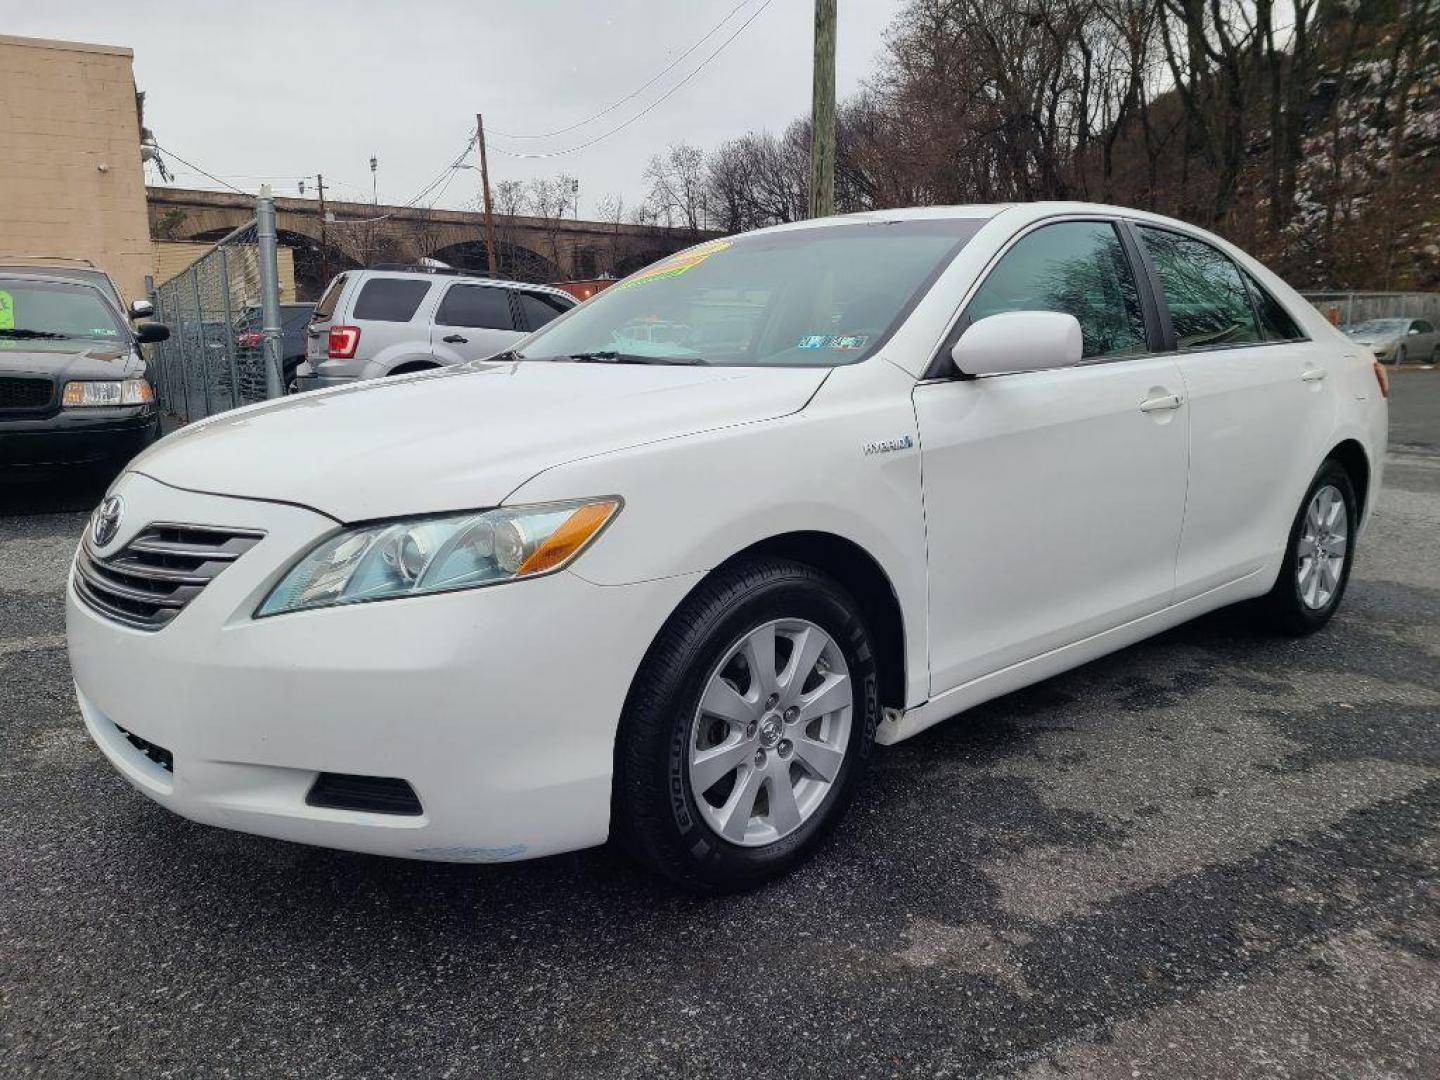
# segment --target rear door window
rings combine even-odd
[[[1244,276],[1251,293],[1266,341],[1292,341],[1305,339],[1305,335],[1282,305],[1247,272]]]
[[[515,330],[506,289],[502,287],[456,284],[448,288],[435,319],[437,325],[505,330]]]
[[[1104,221],[1073,221],[1044,226],[1022,237],[1001,257],[966,309],[971,320],[1010,311],[1050,311],[1073,315],[1082,328],[1084,358],[1105,357],[1146,352],[1144,320],[1135,279],[1114,225]]]
[[[573,305],[558,297],[548,294],[524,291],[518,293],[521,310],[531,330],[536,330],[566,311]]]
[[[364,284],[356,301],[350,317],[356,321],[407,322],[411,320],[432,283],[428,281],[397,278],[373,278]]]
[[[1261,341],[1261,332],[1249,294],[1237,268],[1225,254],[1207,243],[1178,233],[1142,226],[1138,230],[1155,267],[1170,314],[1178,348],[1183,351],[1255,343]]]

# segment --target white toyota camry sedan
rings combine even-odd
[[[68,586],[68,645],[84,724],[117,771],[156,802],[197,821],[300,842],[410,858],[494,863],[616,841],[654,869],[698,891],[746,887],[791,867],[843,816],[875,743],[893,744],[963,710],[1225,605],[1245,601],[1282,633],[1314,632],[1334,614],[1379,484],[1388,422],[1384,371],[1265,267],[1224,241],[1176,221],[1101,205],[1043,204],[879,212],[794,224],[705,243],[638,272],[487,362],[297,396],[198,422],[153,446],[116,481],[81,540]]]

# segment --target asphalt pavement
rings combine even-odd
[[[435,866],[330,852],[203,828],[168,814],[129,788],[86,739],[73,702],[63,641],[61,592],[69,556],[104,480],[33,484],[1,496],[0,621],[0,1076],[240,1077],[1120,1077],[1440,1077],[1440,371],[1397,375],[1392,453],[1378,512],[1362,542],[1345,606],[1325,633],[1299,642],[1262,635],[1240,611],[1219,613],[984,707],[878,754],[851,815],[824,849],[790,878],[748,895],[707,901],[679,895],[603,850],[505,866]]]

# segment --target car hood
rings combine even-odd
[[[1357,343],[1369,346],[1380,344],[1391,344],[1395,342],[1400,335],[1394,334],[1368,334],[1356,335],[1352,334],[1347,336],[1353,341]]]
[[[720,427],[771,419],[800,410],[823,382],[828,369],[715,368],[529,361],[475,364],[307,394],[219,415],[175,432],[134,461],[132,468],[164,483],[189,490],[302,504],[346,522],[496,505],[534,474],[568,461]]]
[[[39,375],[61,379],[119,379],[140,374],[140,364],[128,347],[109,343],[86,346],[75,342],[40,342],[0,338],[0,375]]]

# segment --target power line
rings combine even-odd
[[[536,134],[516,134],[495,130],[490,134],[517,140],[533,140],[549,138],[576,130],[612,112],[641,94],[668,74],[734,17],[736,13],[752,0],[740,0],[719,22],[681,53],[668,65],[640,87],[606,107],[573,124],[548,132]]]
[[[677,83],[643,110],[611,129],[583,143],[561,150],[539,153],[510,151],[498,146],[491,147],[497,152],[509,157],[524,159],[547,159],[568,155],[586,149],[623,130],[652,111],[689,82],[712,61],[761,14],[769,7],[773,0],[765,1],[728,37],[695,68]]]
[[[190,162],[152,140],[152,144],[156,149],[197,173],[231,190],[241,194],[249,194],[232,184]]]

